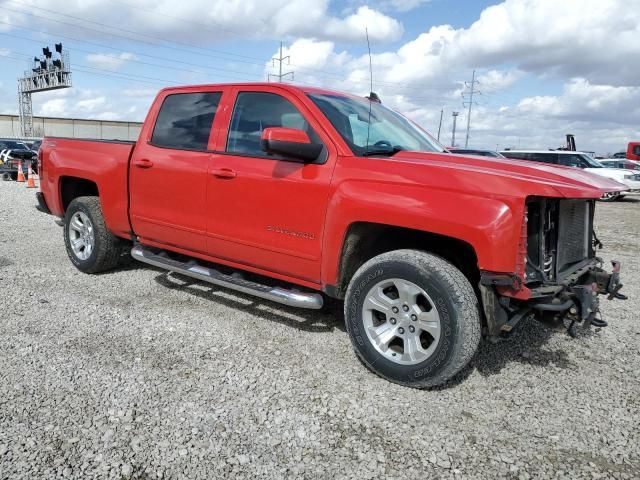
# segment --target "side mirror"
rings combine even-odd
[[[302,130],[282,127],[270,127],[264,129],[261,136],[261,147],[265,152],[290,157],[306,162],[311,162],[317,159],[322,151],[323,147],[321,144],[313,144],[306,132]]]

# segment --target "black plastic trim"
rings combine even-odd
[[[36,198],[38,202],[38,204],[36,207],[37,210],[43,213],[51,215],[52,213],[49,208],[42,192],[36,192]]]

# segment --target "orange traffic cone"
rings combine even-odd
[[[34,177],[34,174],[32,169],[30,165],[28,168],[28,171],[27,188],[36,188]]]
[[[25,178],[24,173],[22,167],[22,162],[20,161],[19,160],[18,167],[17,182],[25,182]]]

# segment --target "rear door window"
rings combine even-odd
[[[152,136],[151,143],[158,147],[204,151],[208,149],[208,141],[213,122],[221,97],[221,92],[200,92],[196,93],[175,94],[167,96],[164,100],[157,118]]]
[[[567,154],[563,155],[559,155],[559,162],[561,165],[580,168],[584,168],[588,166],[585,163],[581,156],[572,154]]]
[[[530,153],[530,160],[543,163],[556,164],[558,163],[558,155],[554,153],[548,153]]]

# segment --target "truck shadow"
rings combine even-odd
[[[576,328],[577,338],[571,339],[564,328],[552,328],[533,319],[528,319],[511,337],[493,342],[483,339],[475,356],[469,364],[449,382],[441,388],[445,389],[456,386],[461,383],[472,373],[476,371],[485,377],[500,374],[502,370],[510,364],[516,363],[536,367],[559,369],[573,369],[578,367],[569,357],[566,351],[562,348],[554,349],[545,348],[551,337],[566,335],[567,341],[584,341],[586,337],[594,335],[593,330],[585,330],[580,327]]]
[[[552,328],[533,319],[528,319],[510,337],[493,342],[483,339],[475,356],[470,363],[449,382],[435,389],[446,389],[456,387],[475,371],[486,377],[498,374],[511,364],[518,363],[534,367],[562,369],[573,369],[577,367],[563,348],[553,349],[545,348],[553,336],[565,335],[568,341],[580,341],[594,334],[592,330],[577,329],[578,338],[570,339],[563,328]],[[158,270],[159,274],[154,277],[155,282],[164,288],[175,290],[242,312],[264,320],[278,323],[301,331],[322,333],[337,330],[346,333],[343,314],[339,304],[333,305],[326,311],[318,311],[304,310],[279,304],[196,280],[184,275]]]
[[[253,296],[207,283],[199,281],[184,275],[164,271],[159,275],[155,276],[154,280],[160,285],[165,288],[182,291],[190,295],[234,309],[268,321],[279,323],[302,331],[315,332],[329,332],[335,329],[345,332],[344,322],[341,315],[337,317],[331,309],[321,311],[303,310],[260,299]]]

